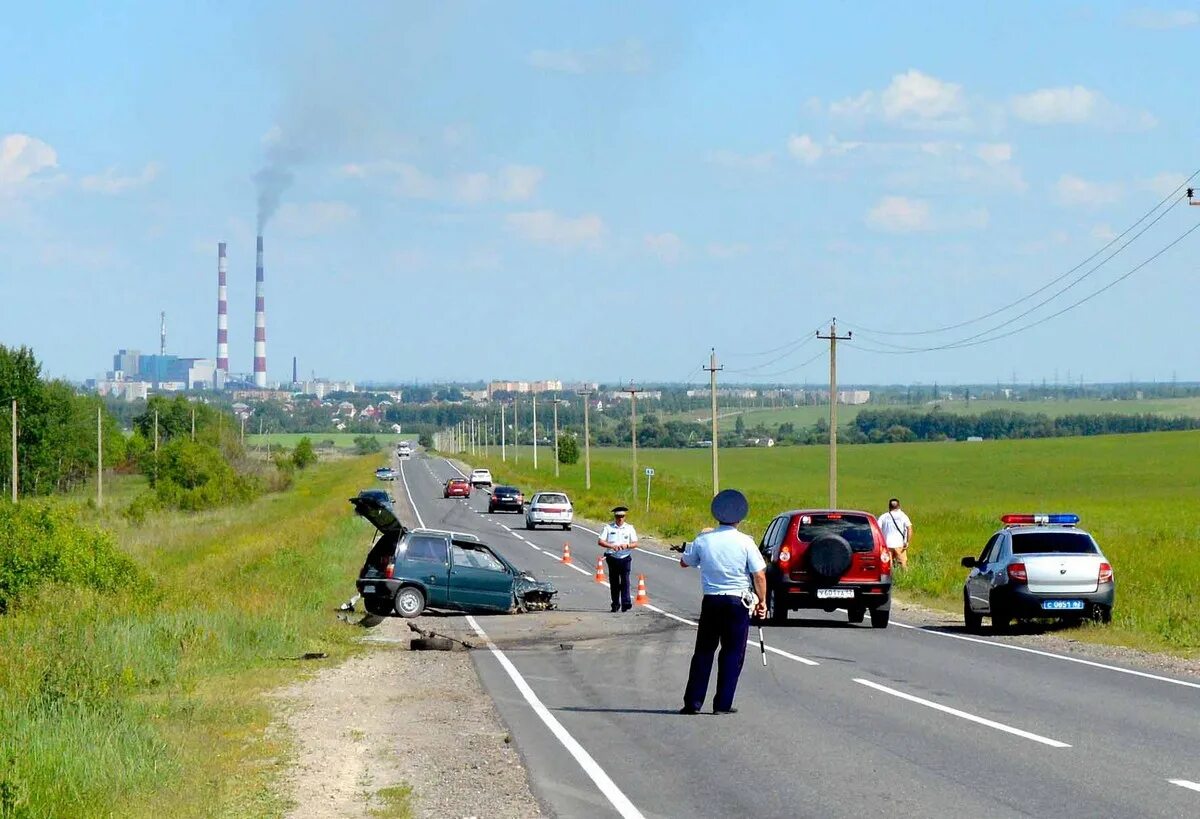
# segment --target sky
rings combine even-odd
[[[701,382],[713,346],[730,382],[819,383],[828,376],[827,345],[810,337],[834,318],[855,337],[837,349],[840,383],[1200,380],[1196,309],[1200,299],[1200,229],[1200,208],[1188,208],[1178,188],[1200,167],[1195,79],[1200,4],[936,3],[319,3],[75,3],[11,4],[0,27],[0,345],[30,345],[50,376],[100,378],[118,347],[157,351],[160,311],[166,311],[169,354],[215,358],[217,241],[228,242],[231,369],[252,369],[255,231],[264,221],[269,379],[290,381],[293,355],[303,376],[398,382],[491,379]]]

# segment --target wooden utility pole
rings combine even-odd
[[[14,504],[18,502],[19,492],[18,441],[18,423],[17,400],[14,396],[11,402],[11,499]]]
[[[505,406],[503,402],[501,402],[501,420],[500,422],[501,426],[500,435],[502,462],[506,462],[506,417]]]
[[[718,408],[716,380],[716,373],[724,367],[718,366],[715,348],[711,348],[709,366],[705,369],[710,372],[710,389],[712,418],[711,419],[711,452],[713,497],[719,492],[718,468]]]
[[[591,490],[590,459],[590,439],[589,416],[589,409],[590,397],[593,393],[589,390],[581,390],[577,394],[583,397],[585,443],[585,489]]]
[[[632,381],[629,387],[621,391],[630,393],[631,399],[631,425],[632,479],[632,490],[634,499],[638,498],[637,459],[637,437],[636,414],[636,395],[638,390]]]
[[[98,406],[97,409],[97,507],[100,508],[103,504],[103,441],[102,418],[102,408]]]
[[[519,464],[519,406],[518,399],[514,397],[513,401],[514,411],[514,462]]]
[[[538,469],[538,437],[537,424],[536,401],[536,391],[532,392],[532,424],[533,446],[533,467],[535,471]]]
[[[554,454],[554,469],[556,478],[559,477],[560,471],[559,460],[558,421],[557,417],[558,413],[558,397],[557,392],[554,395],[553,418],[553,432]]]
[[[830,341],[830,360],[829,451],[829,506],[832,510],[837,508],[837,387],[836,346],[838,340],[848,340],[853,336],[850,331],[844,336],[837,335],[836,319],[832,319],[829,335],[822,335],[817,331],[817,338]]]
[[[194,405],[191,409],[191,441],[194,442],[195,440],[196,422],[196,414]]]

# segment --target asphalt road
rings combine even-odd
[[[622,815],[647,817],[900,815],[907,816],[1200,817],[1200,683],[1140,669],[1088,661],[952,631],[906,627],[902,620],[883,630],[846,624],[844,612],[793,613],[788,626],[765,628],[769,665],[763,668],[756,644],[749,649],[732,716],[678,716],[700,605],[698,576],[664,553],[635,553],[633,575],[644,574],[652,606],[610,614],[608,589],[592,580],[599,549],[595,531],[524,530],[520,514],[486,515],[486,496],[480,492],[467,501],[441,498],[442,483],[459,472],[445,460],[419,456],[404,462],[396,494],[407,494],[422,526],[474,533],[518,565],[554,582],[560,590],[558,611],[518,615],[447,617],[447,626],[485,634],[493,650],[474,652],[476,665],[528,766],[535,792],[548,812],[561,817]],[[565,543],[570,544],[574,565],[559,562]]]

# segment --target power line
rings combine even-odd
[[[822,325],[818,325],[811,330],[805,335],[792,340],[780,346],[765,350],[756,352],[737,352],[725,354],[731,357],[740,358],[753,358],[772,354],[791,347],[797,348],[811,341],[816,332],[822,329]]]
[[[727,372],[741,374],[753,374],[757,371],[775,364],[784,359],[792,355],[802,348],[816,339],[816,333],[820,330],[817,327],[810,335],[794,344],[788,351],[764,363],[739,369],[729,369]]]
[[[855,324],[846,323],[861,332],[877,335],[906,336],[928,335],[961,328],[995,316],[1010,309],[1015,306],[1036,296],[1076,272],[1115,245],[1168,202],[1175,200],[1165,211],[1156,218],[1155,222],[1182,201],[1180,193],[1190,182],[1200,174],[1200,169],[1196,169],[1189,177],[1121,233],[1084,260],[1039,288],[1001,307],[971,319],[953,324],[935,328],[915,331],[892,331],[873,329]],[[1106,262],[1143,234],[1149,225],[1093,270],[1093,271]]]
[[[766,373],[756,373],[756,378],[768,379],[794,372],[803,368],[825,355],[825,350],[820,350],[814,356],[795,366],[784,370]],[[742,372],[734,370],[727,370],[727,372]]]

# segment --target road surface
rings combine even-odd
[[[469,500],[441,499],[443,481],[460,473],[448,460],[421,456],[401,462],[401,486],[423,526],[474,533],[514,562],[558,586],[559,610],[519,616],[447,617],[447,622],[489,641],[491,650],[474,652],[477,668],[526,761],[535,792],[554,816],[701,817],[757,816],[1200,817],[1200,682],[1111,663],[1086,660],[950,630],[921,628],[895,621],[885,630],[847,624],[844,612],[793,612],[788,626],[767,626],[768,668],[752,645],[739,685],[736,716],[679,716],[701,599],[697,575],[664,553],[635,553],[633,577],[644,573],[652,605],[612,615],[607,588],[593,582],[598,533],[587,529],[526,531],[522,514],[486,514],[486,494],[477,491]],[[560,563],[564,543],[570,545],[574,564]]]

